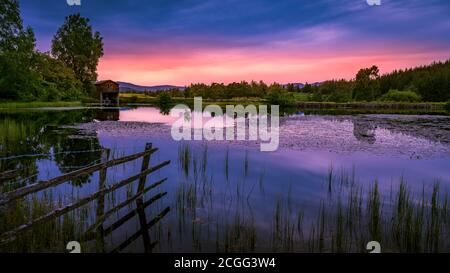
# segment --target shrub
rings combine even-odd
[[[266,98],[269,103],[273,105],[278,105],[282,107],[291,106],[295,105],[295,98],[293,94],[289,93],[279,92],[281,93],[276,92],[272,92],[268,94]]]
[[[382,101],[397,102],[419,102],[422,100],[421,96],[416,93],[412,91],[408,91],[390,90],[389,92],[380,97],[381,102]]]
[[[293,106],[295,105],[296,101],[294,94],[290,93],[285,90],[280,86],[276,84],[275,84],[271,86],[270,86],[267,94],[266,99],[270,104],[274,105],[278,105],[282,107],[286,107]]]
[[[158,105],[168,106],[172,104],[172,97],[167,93],[165,92],[158,95],[157,100]]]
[[[160,109],[160,112],[165,115],[168,115],[173,104],[173,101],[171,95],[166,92],[163,92],[157,96],[157,104]]]
[[[58,89],[57,88],[56,84],[52,83],[44,82],[41,87],[37,98],[41,101],[56,101],[60,99],[60,93]]]

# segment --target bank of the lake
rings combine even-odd
[[[405,114],[423,114],[446,115],[450,114],[445,109],[445,103],[441,102],[422,102],[418,103],[402,102],[381,102],[377,101],[371,102],[348,102],[344,103],[311,101],[297,100],[294,106],[291,106],[290,112],[295,112],[297,109],[308,112],[313,112],[317,110],[329,112],[331,114]],[[121,105],[149,106],[158,104],[158,98],[155,96],[150,96],[143,93],[121,93],[120,100]],[[250,98],[218,99],[203,99],[203,104],[212,104],[221,106],[241,104],[243,105],[254,104],[258,105],[263,104],[268,104],[268,102],[261,98]],[[194,98],[172,97],[173,105],[181,103],[193,106]]]
[[[15,109],[32,108],[53,107],[70,107],[83,106],[83,103],[80,101],[65,101],[45,102],[41,101],[23,102],[18,102],[14,101],[4,102],[0,101],[0,109]]]

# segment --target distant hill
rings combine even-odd
[[[286,89],[287,87],[288,89],[288,86],[292,84],[294,87],[295,88],[300,88],[300,89],[304,87],[306,85],[302,83],[287,83],[289,84],[285,84],[281,86]]]
[[[125,82],[119,82],[121,81],[118,82],[120,89],[121,92],[126,92],[130,91],[143,92],[148,91],[152,92],[168,90],[172,89],[185,90],[185,87],[179,86],[170,85],[148,86],[143,86]],[[288,84],[282,84],[283,88],[287,88],[289,84],[293,84],[295,88],[297,88],[301,89],[305,87],[305,83],[290,83]],[[311,83],[312,86],[319,86],[324,82],[314,82],[316,83]]]
[[[169,85],[149,86],[143,86],[125,82],[117,82],[119,85],[120,91],[123,92],[131,91],[142,92],[148,91],[152,92],[165,90],[176,89],[183,90],[186,88],[185,87]]]
[[[301,89],[305,87],[305,84],[303,83],[290,83],[282,85],[282,86],[284,86],[282,87],[286,89],[290,84],[294,85],[295,88],[297,88]],[[324,82],[313,82],[315,83],[310,83],[310,85],[315,86],[319,86]]]

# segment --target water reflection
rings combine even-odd
[[[166,180],[156,188],[145,188],[140,181],[119,191],[103,195],[93,204],[80,208],[47,225],[35,228],[14,244],[0,247],[1,251],[65,251],[65,242],[79,239],[89,252],[204,252],[225,251],[236,252],[269,251],[335,252],[364,251],[360,246],[370,239],[379,238],[394,252],[419,252],[450,251],[445,236],[449,231],[447,196],[450,184],[449,156],[418,161],[386,154],[376,156],[364,150],[347,154],[329,153],[328,149],[306,150],[284,149],[274,153],[261,153],[249,146],[230,143],[173,142],[169,137],[157,138],[147,132],[137,133],[129,128],[122,130],[113,122],[108,123],[118,127],[114,130],[103,130],[102,134],[88,133],[66,126],[81,122],[119,121],[123,123],[138,121],[171,124],[170,116],[162,115],[157,108],[139,108],[135,109],[84,109],[64,112],[0,113],[0,174],[2,193],[103,161],[102,151],[110,149],[109,158],[116,158],[142,151],[148,141],[161,150],[150,159],[153,165],[168,158],[175,162],[149,179],[153,182]],[[413,120],[372,116],[310,116],[299,113],[283,120],[282,125],[287,130],[283,136],[291,141],[298,139],[313,147],[312,142],[329,141],[329,147],[343,146],[347,141],[353,148],[358,143],[376,148],[387,143],[393,135],[414,150],[421,139],[431,146],[448,145],[448,123],[442,118]],[[26,222],[20,215],[41,215],[61,205],[74,202],[139,172],[143,165],[139,161],[109,170],[104,185],[98,173],[71,182],[52,191],[31,197],[15,207],[7,217],[0,211],[0,234],[8,227]],[[372,221],[377,215],[382,220],[379,225]],[[35,242],[29,238],[43,238]]]
[[[369,144],[374,144],[376,141],[376,125],[375,125],[370,122],[358,119],[354,119],[353,121],[354,131],[354,135],[356,139],[362,142],[366,142]]]
[[[120,109],[116,109],[112,108],[114,109],[103,109],[96,111],[95,118],[96,120],[103,121],[118,121],[120,117]]]
[[[150,252],[159,242],[150,240],[149,230],[164,218],[170,211],[169,205],[156,216],[147,217],[151,205],[165,196],[168,192],[161,192],[146,200],[147,194],[151,191],[158,191],[160,186],[167,181],[167,177],[148,185],[148,176],[171,163],[167,161],[154,166],[150,166],[150,157],[158,149],[152,149],[152,144],[147,144],[144,152],[119,158],[110,158],[110,151],[106,149],[101,151],[101,163],[88,167],[79,169],[67,175],[63,175],[46,181],[42,181],[16,190],[7,190],[0,200],[1,211],[0,218],[0,250],[8,252],[25,252],[48,251],[60,248],[65,242],[77,241],[82,243],[83,252],[121,252],[135,242],[138,238],[142,238],[145,252]],[[72,186],[80,177],[90,177],[92,173],[98,173],[98,188],[89,187],[89,193],[85,196],[80,196],[79,192],[75,193],[73,187],[67,191],[66,182],[71,181]],[[128,177],[118,181],[116,179],[117,168],[122,164],[129,165],[141,157],[141,167],[138,174],[127,173]],[[134,234],[129,237],[130,224],[137,214],[140,226]],[[107,236],[118,236],[122,241],[118,243]],[[126,232],[114,232],[127,225]],[[125,196],[124,201],[118,196]],[[120,217],[120,212],[126,214]],[[135,210],[131,207],[135,203]]]

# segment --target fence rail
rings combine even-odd
[[[8,203],[14,200],[36,192],[41,191],[47,188],[56,186],[75,178],[84,175],[88,175],[100,170],[105,169],[131,161],[147,155],[151,155],[159,149],[152,149],[147,151],[140,153],[112,160],[107,162],[101,163],[95,165],[71,172],[55,178],[45,181],[38,182],[21,188],[11,192],[5,193],[0,202],[0,206]]]
[[[156,217],[149,221],[146,220],[145,209],[155,202],[167,195],[167,191],[156,194],[147,201],[144,201],[145,194],[166,182],[167,178],[162,179],[146,186],[147,179],[149,175],[169,165],[171,161],[165,161],[155,166],[150,167],[150,158],[158,149],[152,147],[152,143],[146,143],[145,151],[131,155],[116,159],[108,160],[109,154],[109,150],[102,151],[101,163],[74,171],[49,180],[32,184],[10,192],[5,193],[1,196],[0,203],[0,207],[10,204],[14,201],[27,196],[61,184],[69,181],[80,176],[89,175],[99,171],[99,189],[94,193],[86,197],[81,198],[70,204],[64,206],[31,220],[24,224],[0,235],[0,246],[13,242],[20,235],[31,230],[35,227],[62,216],[72,211],[82,207],[93,201],[97,200],[97,209],[95,221],[84,233],[80,239],[85,240],[96,240],[97,251],[104,253],[105,249],[104,236],[109,234],[137,215],[142,228],[116,247],[112,252],[120,251],[124,249],[135,240],[142,236],[144,241],[145,251],[150,252],[157,243],[151,242],[148,230],[158,222],[170,211],[170,207],[163,209]],[[109,186],[106,185],[107,172],[109,168],[135,160],[142,158],[141,172]],[[139,181],[136,193],[124,201],[105,212],[105,195],[113,192],[136,181]],[[113,214],[123,208],[133,203],[136,202],[136,209],[128,213],[105,229],[102,224]]]

